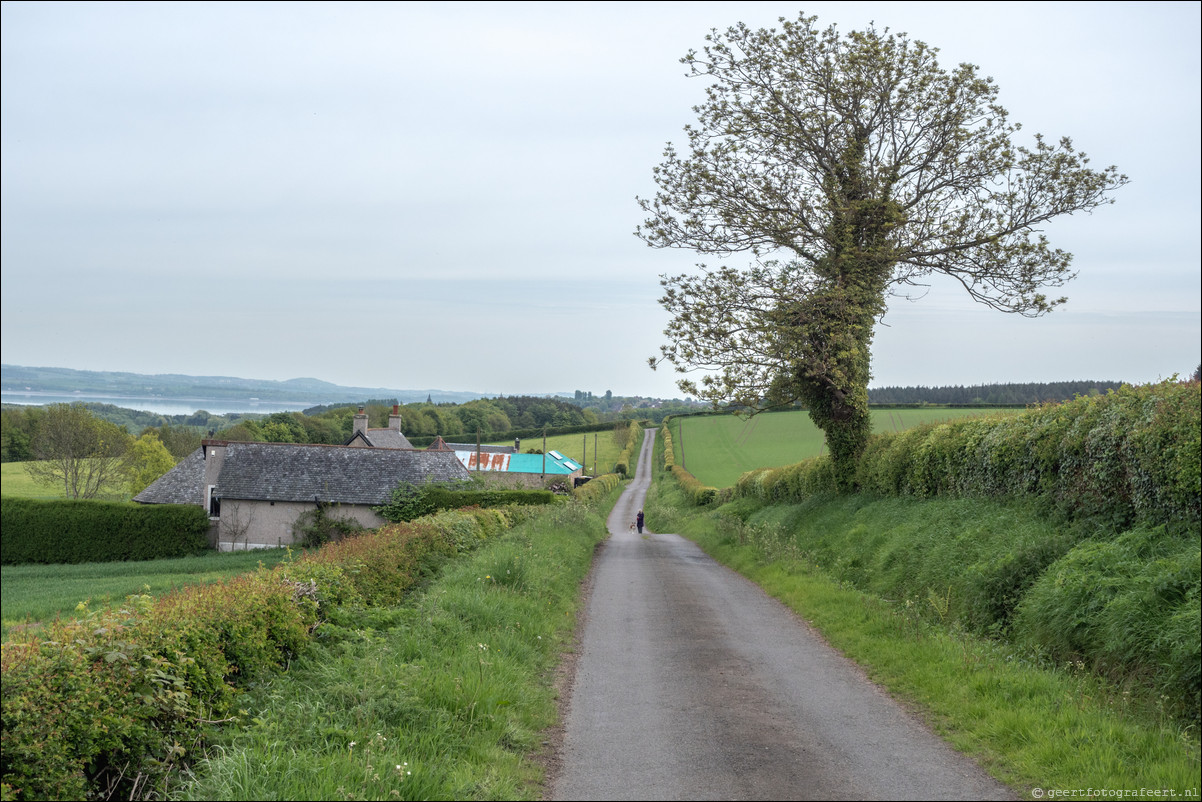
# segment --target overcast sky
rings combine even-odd
[[[711,28],[766,27],[804,12],[846,31],[874,22],[939,48],[945,67],[969,60],[1000,85],[1000,101],[1026,134],[1066,135],[1100,167],[1115,164],[1132,179],[1111,206],[1047,226],[1053,245],[1073,252],[1080,275],[1066,290],[1070,303],[1039,321],[1015,318],[975,304],[953,286],[936,284],[920,302],[894,302],[875,340],[872,386],[1098,379],[1145,382],[1191,372],[1201,360],[1199,3],[815,3],[759,2],[517,3],[2,3],[2,359],[6,364],[277,379],[311,376],[345,385],[478,391],[486,395],[584,391],[679,397],[670,368],[650,371],[668,316],[658,305],[660,274],[682,272],[703,258],[689,252],[650,249],[632,233],[643,217],[634,197],[654,195],[652,173],[668,140],[679,142],[705,87],[678,62]]]

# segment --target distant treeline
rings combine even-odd
[[[94,417],[117,425],[130,434],[154,434],[177,460],[198,448],[203,437],[237,441],[326,444],[341,445],[349,440],[353,432],[353,417],[361,405],[366,410],[369,428],[386,428],[395,399],[374,399],[366,402],[314,407],[301,412],[213,415],[202,410],[192,415],[165,415],[129,410],[107,404],[82,404]],[[646,410],[627,408],[613,413],[599,413],[559,398],[521,396],[474,400],[463,404],[443,403],[412,403],[399,405],[402,431],[415,446],[426,446],[436,435],[452,441],[475,442],[478,433],[483,442],[529,436],[544,427],[557,432],[590,431],[620,420],[645,417]],[[46,407],[5,405],[0,415],[0,457],[4,462],[33,460]]]
[[[1099,395],[1120,388],[1123,383],[1115,381],[1086,381],[1082,380],[1046,383],[1018,383],[965,386],[947,386],[933,387],[917,386],[868,388],[869,402],[873,404],[945,404],[1024,405],[1071,400],[1080,396]]]

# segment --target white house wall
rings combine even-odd
[[[300,537],[293,530],[301,515],[312,512],[317,508],[311,502],[277,502],[222,499],[217,548],[222,551],[269,548],[299,545]],[[358,505],[332,505],[325,508],[330,518],[354,520],[365,528],[374,529],[388,522],[372,511],[370,507]]]

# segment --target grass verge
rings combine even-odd
[[[285,672],[250,690],[243,701],[245,726],[228,729],[175,797],[187,799],[531,799],[539,797],[542,769],[532,755],[540,751],[542,733],[557,716],[553,673],[561,652],[570,642],[581,583],[590,566],[594,548],[606,535],[603,513],[578,504],[556,506],[445,568],[439,576],[402,606],[385,609],[338,609],[318,630],[314,644]],[[620,491],[615,490],[602,506],[608,510]]]
[[[899,599],[891,601],[860,591],[817,568],[789,536],[741,536],[723,523],[720,513],[688,506],[668,475],[658,472],[645,509],[659,531],[677,531],[690,537],[713,556],[751,579],[813,624],[833,646],[864,667],[872,678],[915,709],[943,737],[1026,798],[1052,797],[1056,791],[1079,791],[1075,796],[1116,796],[1119,790],[1140,796],[1140,789],[1175,792],[1175,798],[1199,798],[1199,747],[1197,730],[1171,717],[1153,701],[1109,685],[1077,664],[1050,666],[1016,650],[939,625],[939,599],[921,599],[922,615]],[[894,521],[898,527],[921,526],[925,515],[921,505],[914,505],[907,519]],[[840,515],[830,514],[826,523],[834,540],[849,534],[837,530]],[[809,509],[815,515],[824,514],[820,504]]]

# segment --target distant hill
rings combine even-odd
[[[464,403],[471,400],[488,397],[486,393],[422,389],[365,388],[341,386],[314,378],[298,378],[282,381],[249,379],[219,376],[191,376],[179,374],[146,374],[100,371],[88,371],[50,367],[29,367],[0,364],[0,387],[5,393],[86,394],[141,398],[239,400],[254,398],[264,401],[289,402],[313,405],[350,402],[372,398],[395,398],[402,403],[424,401],[428,396],[436,402]]]

